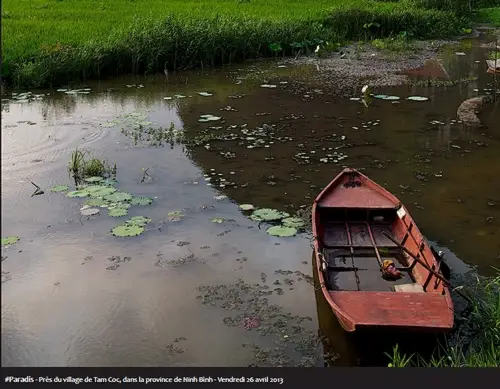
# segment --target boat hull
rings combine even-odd
[[[368,327],[400,329],[427,332],[443,332],[453,328],[454,320],[453,305],[447,285],[441,274],[439,262],[427,242],[423,237],[408,212],[396,197],[354,169],[345,169],[320,193],[313,204],[312,217],[315,264],[323,294],[342,327],[349,332]],[[392,259],[401,271],[404,280],[386,283],[382,276],[384,259]],[[401,250],[402,246],[419,257],[422,264]],[[346,291],[336,284],[343,283],[347,286]],[[351,280],[350,284],[341,280]],[[374,282],[364,281],[363,277]],[[363,221],[363,212],[367,215]]]

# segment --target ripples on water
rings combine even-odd
[[[291,212],[307,205],[340,169],[342,165],[318,161],[340,144],[353,146],[341,149],[349,157],[341,163],[366,170],[367,174],[401,197],[428,238],[450,248],[447,257],[456,274],[463,274],[476,265],[486,275],[500,256],[499,108],[493,107],[483,115],[488,128],[470,131],[454,121],[457,107],[466,98],[476,95],[475,89],[488,88],[491,80],[474,61],[485,52],[475,48],[467,57],[445,57],[445,65],[456,78],[479,75],[477,82],[446,88],[388,88],[377,92],[401,96],[420,94],[431,97],[428,102],[409,102],[402,99],[400,104],[376,100],[368,109],[355,102],[312,91],[308,98],[277,89],[259,88],[259,78],[236,84],[232,73],[219,71],[207,76],[189,75],[189,82],[178,79],[167,85],[163,81],[122,79],[89,85],[91,94],[71,95],[50,90],[41,100],[25,103],[10,101],[2,104],[2,236],[19,235],[22,241],[2,251],[2,360],[3,366],[140,366],[249,365],[253,360],[251,347],[241,347],[245,342],[271,348],[277,335],[261,336],[259,331],[224,325],[224,319],[235,312],[200,302],[198,286],[233,284],[240,278],[249,284],[262,284],[274,291],[279,280],[283,294],[273,293],[268,299],[300,319],[303,333],[314,335],[319,327],[331,339],[325,345],[339,365],[359,363],[352,346],[334,323],[332,313],[316,300],[307,278],[275,272],[279,269],[311,274],[311,253],[308,235],[285,239],[272,238],[239,211],[236,203],[251,203],[259,207],[274,207]],[[118,221],[104,215],[80,222],[79,209],[83,201],[48,191],[53,185],[70,183],[66,166],[75,147],[90,149],[98,156],[117,163],[119,190],[156,198],[153,206],[130,210],[130,214],[152,217],[154,227],[138,238],[118,239],[108,233]],[[264,148],[249,149],[234,142],[211,142],[210,151],[201,146],[184,152],[180,147],[138,148],[117,129],[102,125],[130,112],[147,112],[148,120],[166,128],[172,122],[192,137],[213,123],[198,123],[201,114],[223,115],[224,123],[216,122],[214,126],[247,125],[248,130],[264,124],[275,125],[276,137],[286,138]],[[203,174],[229,176],[239,187],[214,188],[206,185]],[[287,79],[292,85],[295,70],[281,70],[265,82],[277,84]],[[180,223],[167,223],[168,212],[185,209],[186,216]],[[111,256],[130,257],[115,270],[108,270]],[[303,362],[304,355],[286,349],[293,365]],[[30,180],[43,187],[45,195],[30,197],[33,190]],[[214,216],[235,220],[218,225],[210,222]],[[304,165],[296,153],[304,153],[314,162]],[[173,261],[191,255],[194,260],[173,266]],[[152,179],[141,184],[142,169],[147,169]],[[322,364],[320,346],[313,358],[313,364]],[[175,94],[191,96],[183,99],[163,100]],[[217,194],[229,195],[229,200],[215,201]],[[197,96],[200,91],[214,92],[212,97]],[[236,154],[234,159],[225,159],[220,152]],[[144,88],[124,86],[144,82]],[[238,111],[220,111],[229,105]],[[343,135],[347,138],[339,144],[335,139]],[[248,68],[235,73],[246,76]]]

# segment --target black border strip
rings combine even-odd
[[[203,385],[213,387],[229,387],[247,385],[271,387],[295,387],[308,389],[322,385],[326,388],[342,387],[346,389],[383,387],[404,385],[405,389],[426,387],[430,384],[449,387],[473,387],[481,382],[486,386],[494,387],[494,382],[500,382],[500,368],[463,369],[457,368],[345,368],[6,368],[2,368],[2,387],[53,387],[57,384],[57,387],[94,386],[110,385],[124,387],[141,387],[179,385],[183,387],[199,387]],[[256,384],[257,378],[265,380]],[[220,377],[228,379],[224,384]],[[195,376],[197,382],[193,382]]]

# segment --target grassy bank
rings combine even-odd
[[[340,42],[349,39],[366,39],[405,32],[410,36],[427,38],[448,37],[457,33],[463,25],[462,15],[452,3],[462,3],[466,0],[449,0],[446,7],[433,5],[431,0],[404,0],[396,1],[354,0],[345,5],[342,0],[134,0],[4,0],[2,12],[2,75],[4,80],[18,86],[37,87],[74,80],[126,73],[158,72],[165,68],[178,69],[225,64],[255,57],[294,54],[307,51],[326,41]]]
[[[447,340],[446,344],[439,346],[430,358],[423,358],[418,355],[402,355],[396,347],[390,357],[391,361],[390,366],[397,367],[480,367],[500,367],[500,274],[496,278],[477,280],[477,284],[473,287],[465,288],[461,290],[467,294],[470,300],[468,310],[463,321],[458,327],[455,333]]]
[[[494,8],[485,8],[477,10],[476,13],[475,18],[476,22],[481,23],[485,23],[490,24],[497,27],[500,27],[500,4],[498,7]]]

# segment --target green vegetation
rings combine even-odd
[[[477,280],[475,287],[463,288],[462,290],[469,301],[469,311],[463,324],[459,326],[451,338],[447,340],[446,345],[440,345],[429,360],[417,355],[403,355],[397,346],[393,349],[393,354],[389,356],[391,360],[389,366],[394,367],[420,366],[425,367],[500,367],[500,273],[496,278]]]
[[[262,56],[288,55],[309,52],[319,45],[336,48],[339,42],[352,39],[367,39],[392,36],[404,32],[410,37],[435,38],[455,35],[464,26],[469,0],[402,0],[396,1],[352,0],[347,4],[341,0],[208,0],[204,1],[194,0],[4,0],[2,15],[2,36],[3,52],[2,75],[8,82],[25,87],[36,87],[123,73],[139,73],[163,71],[165,67],[169,69],[183,69],[224,64]],[[493,0],[482,0],[486,7]]]
[[[2,237],[1,239],[1,243],[2,247],[5,246],[9,246],[17,243],[20,239],[19,237],[15,236],[9,236],[7,237]]]
[[[75,180],[79,181],[83,179],[88,182],[93,182],[97,177],[97,182],[104,179],[101,177],[112,176],[110,175],[116,176],[116,164],[112,167],[107,164],[106,161],[102,161],[91,154],[89,152],[76,149],[76,150],[72,152],[71,158],[68,166],[68,170],[73,176]]]
[[[407,36],[404,32],[392,37],[382,39],[378,38],[373,40],[372,43],[373,46],[380,50],[385,50],[395,52],[405,52],[410,51],[414,48],[411,42]]]
[[[477,10],[475,17],[475,21],[477,22],[490,24],[494,26],[500,27],[500,6],[493,8],[486,8]]]

